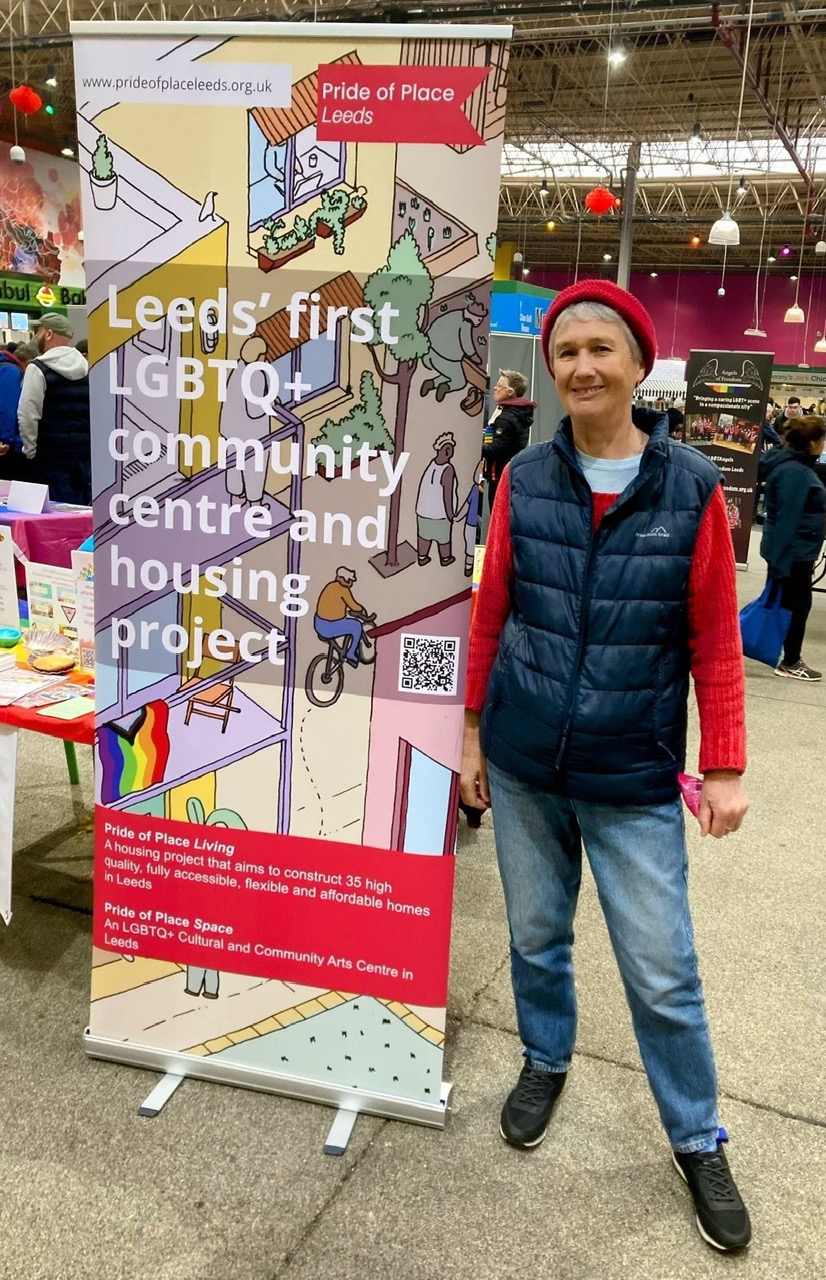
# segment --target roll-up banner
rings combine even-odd
[[[773,353],[765,353],[702,350],[691,351],[686,366],[685,441],[701,450],[721,470],[736,562],[744,567],[748,564],[749,541],[754,511],[761,437],[773,366]]]
[[[509,28],[218,23],[73,24],[91,356],[98,716],[94,950],[89,1054],[442,1126],[449,1093],[442,1070],[470,587],[476,541],[474,487],[483,419]]]

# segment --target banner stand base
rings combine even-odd
[[[340,1108],[334,1120],[323,1148],[324,1155],[340,1156],[345,1153],[359,1113]]]
[[[152,1090],[138,1110],[138,1115],[143,1117],[152,1118],[156,1117],[183,1082],[185,1076],[166,1073],[159,1082]]]
[[[330,1106],[355,1115],[361,1113],[410,1122],[441,1129],[445,1127],[453,1085],[443,1081],[438,1103],[428,1103],[369,1092],[314,1080],[290,1077],[220,1060],[111,1039],[93,1034],[87,1029],[84,1035],[84,1048],[89,1057],[161,1072],[176,1079],[175,1088],[187,1077],[252,1089]],[[145,1107],[166,1082],[162,1082],[146,1099]]]

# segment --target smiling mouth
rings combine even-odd
[[[577,398],[584,399],[591,398],[603,390],[602,386],[593,386],[595,387],[577,388],[573,388],[573,393]]]

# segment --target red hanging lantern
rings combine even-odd
[[[598,186],[586,194],[584,201],[585,207],[597,217],[601,217],[616,207],[616,198],[605,186]]]
[[[10,91],[9,98],[15,109],[25,115],[35,114],[43,105],[42,99],[31,86],[23,84]]]

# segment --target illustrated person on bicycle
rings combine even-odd
[[[335,580],[324,586],[318,598],[314,620],[315,632],[324,640],[350,637],[345,659],[351,667],[359,667],[358,648],[363,632],[363,622],[368,619],[367,610],[353,597],[352,588],[357,578],[355,571],[345,567],[338,567]]]

